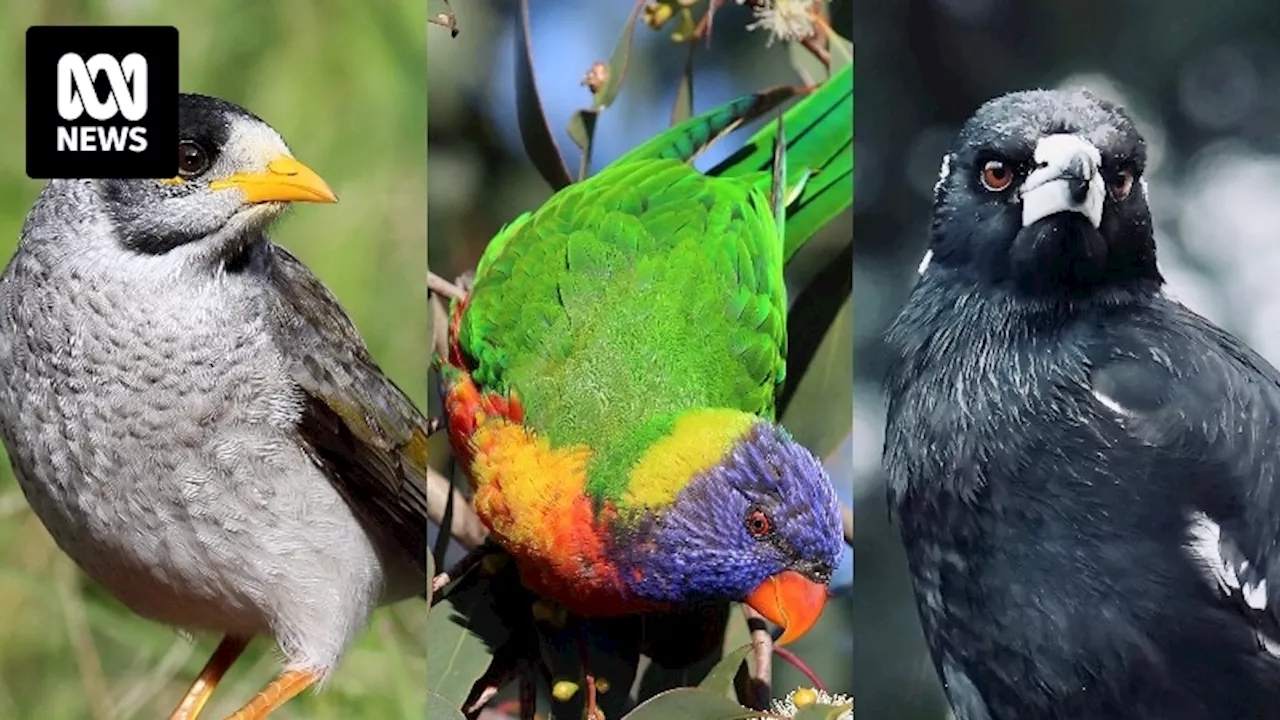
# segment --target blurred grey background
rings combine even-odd
[[[1162,269],[1172,295],[1242,337],[1272,361],[1280,364],[1280,333],[1274,332],[1280,307],[1280,221],[1280,3],[1258,0],[1212,3],[1189,0],[1078,0],[1071,3],[1017,0],[890,0],[856,4],[853,27],[857,73],[854,306],[854,456],[857,568],[855,595],[855,692],[858,716],[866,720],[939,720],[947,713],[919,628],[896,527],[889,526],[879,463],[885,414],[880,381],[887,357],[880,336],[906,297],[926,246],[932,188],[945,150],[960,124],[984,101],[1005,92],[1036,87],[1085,86],[1130,108],[1146,137],[1151,158],[1148,178]]]

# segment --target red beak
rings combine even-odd
[[[770,621],[784,629],[783,634],[775,641],[780,645],[794,641],[805,634],[816,622],[820,616],[828,595],[827,586],[812,581],[797,572],[788,570],[768,578],[747,596],[746,603]]]

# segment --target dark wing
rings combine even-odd
[[[1280,371],[1229,334],[1179,304],[1162,298],[1146,311],[1104,330],[1090,352],[1091,388],[1102,412],[1113,414],[1127,435],[1141,442],[1155,458],[1153,480],[1165,484],[1165,491],[1183,505],[1187,513],[1187,552],[1202,566],[1206,581],[1217,587],[1224,603],[1235,609],[1257,630],[1260,645],[1275,653],[1273,643],[1280,640],[1280,502],[1277,492],[1277,474],[1280,470]]]
[[[276,245],[267,245],[272,255],[266,273],[275,290],[270,320],[289,365],[288,370],[306,395],[305,411],[298,428],[301,441],[352,505],[369,515],[371,521],[391,534],[425,571],[427,547],[427,422],[403,392],[384,375],[369,355],[363,339],[327,288],[291,254]]]

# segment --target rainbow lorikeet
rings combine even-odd
[[[758,96],[746,97],[687,121],[627,154],[591,178],[565,187],[535,212],[524,214],[500,231],[484,252],[469,295],[452,306],[449,357],[440,363],[451,442],[471,481],[476,509],[495,541],[514,557],[525,585],[582,617],[604,617],[674,608],[696,602],[742,600],[785,629],[779,643],[799,637],[818,620],[843,549],[837,496],[819,460],[775,423],[775,396],[786,375],[787,301],[782,268],[799,243],[786,241],[784,198],[807,210],[799,219],[807,234],[851,202],[851,67],[811,94],[785,115],[808,151],[798,164],[787,155],[800,180],[787,192],[788,174],[769,157],[752,170],[748,148],[718,176],[698,172],[687,160],[749,113]],[[818,146],[820,121],[844,125],[843,155]],[[832,204],[829,193],[842,193],[846,199]]]

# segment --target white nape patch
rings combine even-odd
[[[933,193],[935,197],[950,174],[950,169],[951,153],[946,153],[943,157],[938,179],[933,188]]]
[[[1039,220],[1060,212],[1078,212],[1086,216],[1095,228],[1100,226],[1105,192],[1104,180],[1098,170],[1101,163],[1100,152],[1093,144],[1074,134],[1056,134],[1043,137],[1038,142],[1033,156],[1039,167],[1028,176],[1020,192],[1023,208],[1023,228]],[[1084,202],[1076,202],[1071,196],[1068,182],[1064,175],[1074,166],[1082,163],[1088,184]]]
[[[916,272],[921,276],[926,270],[931,262],[933,255],[932,249],[927,250],[919,264]]]
[[[1131,415],[1130,411],[1112,397],[1103,393],[1096,389],[1092,389],[1092,395],[1099,403],[1111,411],[1119,415],[1126,416]]]

